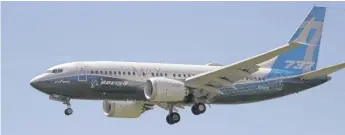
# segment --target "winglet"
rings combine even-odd
[[[342,64],[339,64],[325,68],[318,70],[302,74],[300,77],[302,78],[300,79],[309,79],[321,77],[325,77],[330,74],[334,72],[338,71],[344,68],[345,68],[345,63],[340,63]]]

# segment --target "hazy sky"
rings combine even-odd
[[[179,110],[182,118],[179,123],[172,126],[167,124],[165,118],[168,112],[159,108],[145,113],[138,119],[107,118],[103,114],[101,101],[71,100],[74,114],[66,117],[63,112],[66,106],[59,102],[48,100],[48,96],[37,91],[29,85],[30,79],[54,65],[72,61],[97,60],[182,63],[199,64],[206,64],[210,62],[217,62],[223,64],[229,64],[258,54],[280,46],[287,42],[309,12],[314,3],[282,2],[271,3],[259,2],[142,2],[6,2],[1,4],[2,34],[1,66],[2,74],[2,95],[1,99],[2,135],[107,135],[140,134],[163,135],[191,134],[264,135],[345,135],[345,91],[344,86],[345,70],[332,74],[333,80],[325,84],[307,91],[281,98],[252,104],[234,105],[213,105],[204,115],[194,116],[189,109]],[[319,58],[318,69],[345,61],[345,2],[342,3],[315,3],[319,5],[330,7],[326,14],[324,29]]]

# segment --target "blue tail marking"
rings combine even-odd
[[[318,56],[319,52],[324,20],[325,16],[326,9],[323,7],[314,7],[297,30],[289,41],[290,42],[297,42],[305,44],[290,51],[280,55],[276,57],[276,59],[270,61],[271,68],[275,70],[284,70],[289,72],[293,74],[293,75],[300,74],[311,71],[315,70],[317,66]]]

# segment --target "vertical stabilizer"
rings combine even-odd
[[[325,15],[326,9],[325,7],[313,7],[313,8],[300,26],[288,42],[297,42],[305,44],[290,51],[280,55],[272,59],[261,64],[264,67],[268,67],[274,69],[288,70],[295,74],[299,74],[315,70],[317,66],[318,57],[320,46]]]

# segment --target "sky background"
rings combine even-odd
[[[46,71],[49,67],[66,62],[77,61],[95,61],[99,60],[120,61],[161,62],[191,64],[206,64],[210,62],[229,64],[267,51],[285,44],[308,14],[314,4],[329,7],[326,15],[319,59],[318,69],[345,61],[345,2],[332,3],[328,2],[321,3],[301,2],[4,2],[1,6],[2,31],[1,67],[2,75],[1,97],[2,135],[72,135],[147,134],[156,135],[197,134],[272,135],[345,135],[345,91],[344,87],[345,69],[332,75],[332,81],[312,89],[300,93],[277,99],[252,104],[232,105],[213,105],[204,115],[194,116],[188,108],[180,111],[182,118],[180,122],[172,126],[167,124],[165,118],[168,112],[159,108],[145,113],[138,119],[107,118],[103,114],[102,101],[71,100],[74,114],[67,117],[63,112],[66,106],[59,102],[49,100],[48,96],[30,87],[29,82],[35,76]]]

